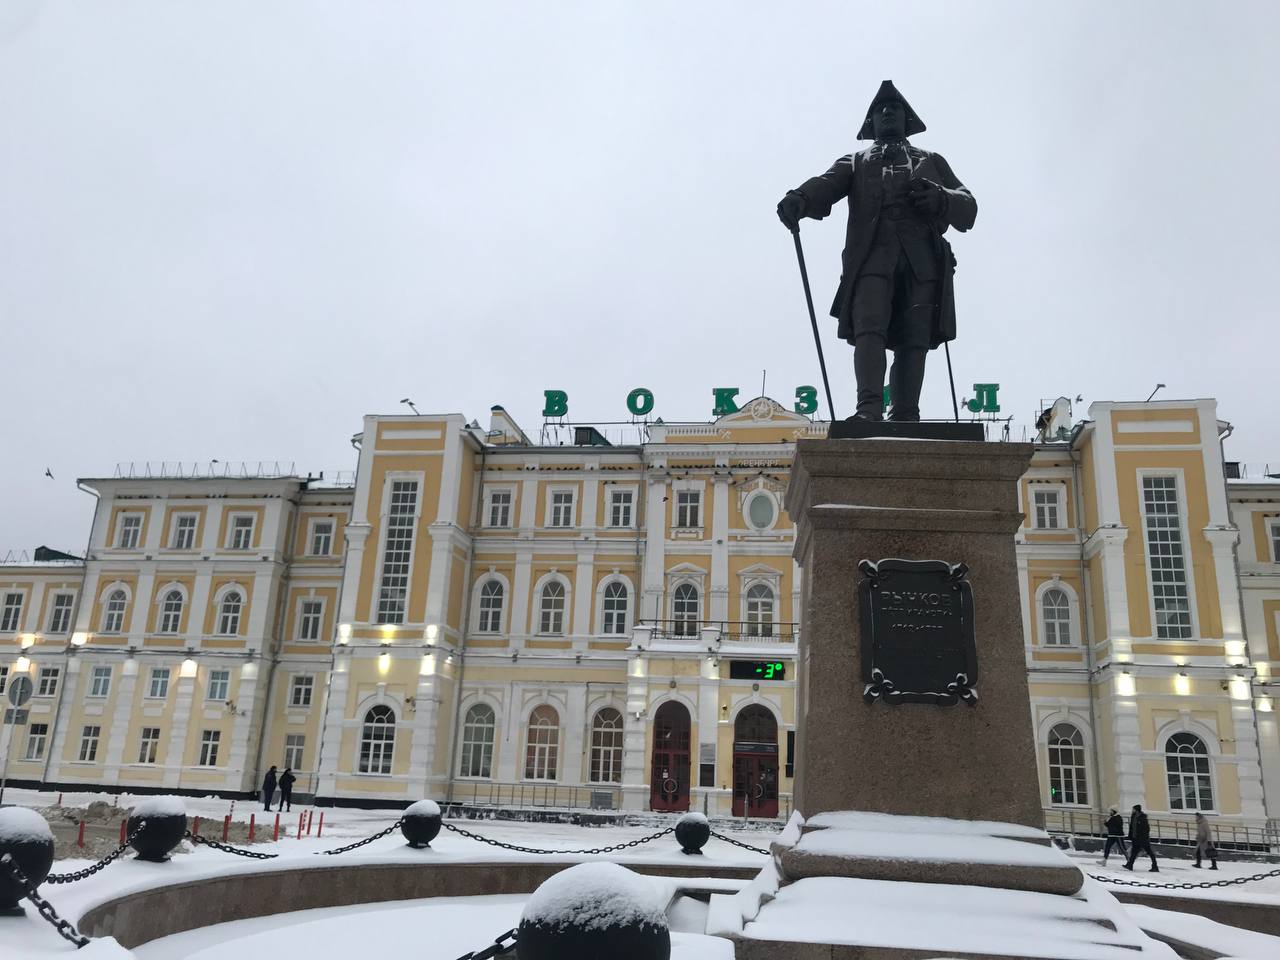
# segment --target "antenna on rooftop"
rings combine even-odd
[[[419,412],[413,402],[408,398],[404,398],[400,400],[400,404],[405,404],[412,410],[415,415],[420,415]]]
[[[1157,383],[1155,388],[1148,397],[1145,402],[1149,402],[1160,389],[1164,388],[1167,385],[1163,383]]]

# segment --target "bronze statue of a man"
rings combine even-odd
[[[824,173],[789,191],[778,205],[779,219],[794,232],[803,216],[822,220],[840,199],[848,197],[849,211],[840,285],[830,312],[839,320],[838,335],[853,345],[857,393],[856,418],[882,420],[887,348],[895,352],[890,378],[891,420],[917,421],[927,351],[956,337],[952,280],[955,262],[944,234],[949,226],[965,232],[974,224],[977,203],[940,155],[916,148],[906,138],[927,128],[890,81],[884,81],[873,100],[858,134],[858,140],[874,139],[870,148],[840,158]]]

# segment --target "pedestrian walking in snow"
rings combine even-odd
[[[261,789],[265,812],[270,812],[277,785],[277,768],[273,764],[269,769],[264,779]]]
[[[291,811],[291,800],[292,788],[296,778],[292,773],[291,768],[287,768],[279,778],[280,798],[280,802],[278,810],[286,810]]]
[[[1113,846],[1118,848],[1121,858],[1127,860],[1128,852],[1124,839],[1124,819],[1115,808],[1110,808],[1109,816],[1105,823],[1107,832],[1104,848],[1102,863],[1105,865]]]
[[[1202,857],[1207,856],[1211,862],[1210,869],[1217,870],[1216,853],[1216,848],[1213,843],[1212,832],[1209,824],[1204,814],[1199,812],[1195,814],[1196,830],[1196,857],[1193,866],[1199,869],[1202,865]]]
[[[1128,860],[1124,865],[1125,869],[1132,871],[1134,863],[1138,856],[1145,851],[1150,858],[1151,864],[1151,872],[1159,872],[1155,855],[1150,842],[1150,830],[1148,818],[1140,805],[1134,804],[1129,822],[1129,832],[1130,848]]]

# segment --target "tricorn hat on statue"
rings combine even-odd
[[[909,137],[925,131],[926,126],[903,96],[898,91],[891,80],[884,80],[868,108],[866,117],[859,131],[857,139],[862,140],[874,139],[874,127],[872,116],[875,107],[882,102],[889,100],[896,100],[902,104],[906,112],[905,135]]]

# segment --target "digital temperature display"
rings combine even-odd
[[[732,660],[730,664],[730,679],[773,680],[785,680],[785,661],[752,661]]]

